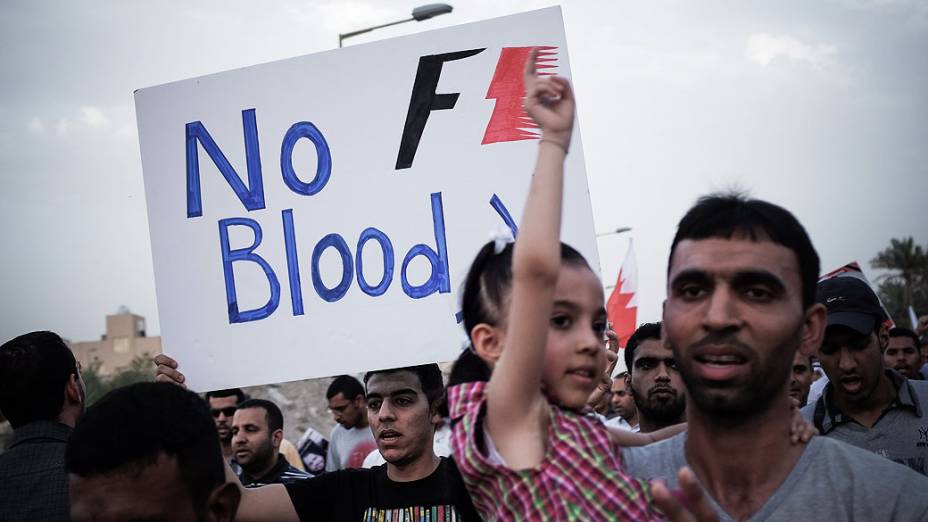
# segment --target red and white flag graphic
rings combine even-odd
[[[632,243],[630,239],[628,251],[619,272],[615,287],[606,304],[608,318],[619,339],[619,346],[624,348],[629,338],[637,328],[637,281],[638,277],[637,266]]]

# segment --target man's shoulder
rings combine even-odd
[[[684,449],[686,437],[685,431],[670,438],[644,446],[622,448],[622,455],[624,467],[627,473],[632,476],[645,479],[662,478],[675,483],[676,474],[680,467],[686,464]]]
[[[907,379],[907,382],[911,385],[918,395],[920,399],[925,399],[928,395],[928,381],[921,379]]]
[[[341,424],[336,423],[332,429],[330,433],[329,440],[333,440],[337,437],[339,437],[348,432],[348,429],[344,428]]]
[[[858,485],[865,489],[872,489],[881,485],[897,491],[903,485],[917,486],[923,489],[928,488],[928,477],[923,476],[907,467],[869,451],[829,437],[813,437],[808,449],[813,451],[813,464],[808,471],[813,475],[828,475],[836,478],[845,484],[849,483]]]
[[[855,446],[827,437],[814,437],[808,449],[812,450],[810,465],[803,470],[803,490],[812,495],[821,506],[833,514],[844,512],[861,515],[855,518],[867,519],[869,514],[887,520],[921,520],[928,516],[928,496],[923,493],[928,490],[928,478],[901,464]]]

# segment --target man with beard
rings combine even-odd
[[[661,323],[643,323],[629,339],[625,348],[625,362],[629,371],[631,393],[638,411],[638,423],[641,433],[649,433],[676,424],[684,422],[686,402],[686,393],[673,354],[670,349],[661,342]]]
[[[623,450],[628,473],[645,478],[662,478],[669,488],[701,482],[710,503],[722,520],[919,520],[928,517],[928,479],[860,449],[825,437],[814,437],[806,444],[792,444],[787,421],[792,409],[788,389],[791,366],[796,350],[810,356],[822,341],[826,319],[825,307],[815,302],[815,286],[819,270],[819,259],[803,227],[787,210],[772,204],[738,195],[718,195],[702,198],[682,219],[671,247],[668,271],[668,295],[663,308],[663,340],[671,349],[687,389],[687,432],[650,446]],[[666,487],[654,486],[654,496],[666,502],[670,495]]]
[[[64,464],[66,444],[78,419],[84,411],[85,401],[84,387],[79,367],[71,351],[60,336],[48,330],[21,335],[0,346],[0,409],[13,427],[13,435],[5,451],[0,456],[0,521],[67,520],[69,511],[68,484]]]
[[[798,402],[799,407],[806,406],[813,378],[812,362],[812,358],[797,351],[793,360],[790,384],[789,389],[789,395]]]
[[[249,399],[239,404],[233,418],[232,429],[232,448],[235,459],[241,470],[238,474],[239,481],[246,487],[255,487],[267,484],[285,484],[311,477],[310,475],[291,466],[280,452],[280,446],[283,439],[283,416],[279,408],[273,402],[260,399]]]
[[[812,421],[821,434],[862,448],[905,465],[924,475],[928,475],[928,419],[924,416],[924,410],[928,405],[928,382],[910,380],[891,369],[884,369],[884,354],[890,342],[885,313],[872,289],[864,281],[851,277],[836,277],[818,283],[817,301],[827,307],[827,327],[824,340],[819,351],[819,358],[830,381],[819,400],[803,408],[803,415]]]
[[[895,370],[908,379],[922,380],[923,376],[920,371],[923,365],[923,358],[919,338],[913,331],[902,327],[894,327],[889,332],[889,344],[884,353],[884,366]]]

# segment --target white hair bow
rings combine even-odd
[[[498,224],[490,231],[489,240],[494,243],[494,253],[497,254],[501,253],[509,243],[514,243],[515,240],[510,229],[503,224]]]

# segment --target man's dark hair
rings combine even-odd
[[[347,375],[340,375],[335,378],[329,386],[326,393],[326,398],[330,399],[341,393],[347,399],[352,401],[359,396],[364,396],[364,388],[360,382],[354,377]]]
[[[915,332],[907,328],[897,326],[889,330],[889,338],[898,337],[907,337],[913,340],[914,345],[917,351],[921,351],[921,344],[919,338]]]
[[[210,391],[206,392],[205,397],[207,401],[211,398],[221,398],[235,396],[237,405],[248,399],[247,395],[239,388],[234,388],[232,389],[226,389]]]
[[[752,241],[771,241],[792,250],[797,258],[801,282],[803,305],[806,309],[815,303],[816,285],[820,271],[819,258],[806,231],[793,214],[781,207],[765,201],[748,198],[745,194],[733,193],[720,193],[701,197],[681,220],[671,246],[668,268],[669,272],[676,246],[682,240],[689,240],[746,238]]]
[[[444,388],[441,370],[436,363],[382,370],[378,370],[367,372],[364,377],[364,382],[366,386],[371,377],[378,374],[387,374],[405,371],[414,373],[419,379],[422,390],[426,397],[430,406],[438,404],[444,397]]]
[[[662,323],[658,322],[655,323],[642,323],[629,338],[624,349],[624,356],[627,372],[632,373],[633,368],[634,354],[638,345],[644,341],[651,339],[660,340]]]
[[[238,410],[253,408],[260,408],[265,410],[267,424],[268,428],[271,433],[279,429],[283,429],[283,416],[281,411],[277,405],[271,401],[260,399],[251,398],[246,400],[238,405]]]
[[[71,375],[76,375],[78,370],[74,355],[59,335],[49,331],[36,331],[15,338],[0,346],[0,410],[14,429],[29,423],[42,420],[56,420],[64,404],[64,391]]]
[[[82,477],[106,475],[117,473],[137,473],[154,464],[161,454],[175,459],[180,477],[190,495],[195,511],[200,515],[204,514],[211,491],[225,481],[222,455],[217,431],[206,402],[196,394],[169,383],[137,383],[111,391],[89,408],[78,422],[68,442],[65,461],[66,471]]]

